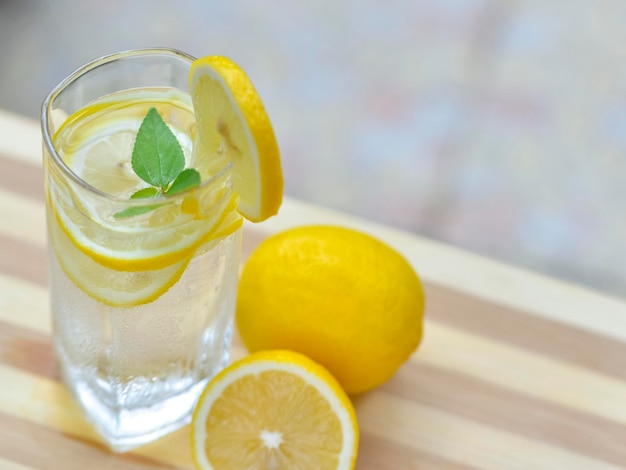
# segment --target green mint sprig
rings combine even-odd
[[[155,108],[150,108],[142,122],[136,136],[131,159],[133,171],[145,182],[151,186],[137,191],[130,196],[131,199],[142,199],[174,194],[190,189],[200,184],[201,178],[197,170],[192,168],[184,169],[185,161],[183,151],[176,137]],[[123,218],[143,214],[159,207],[163,204],[145,206],[128,208],[115,214],[115,218]]]

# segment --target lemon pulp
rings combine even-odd
[[[331,470],[349,470],[354,468],[359,438],[359,432],[354,408],[339,384],[327,370],[305,356],[289,351],[272,350],[255,353],[233,364],[216,376],[207,386],[198,401],[191,424],[193,457],[198,469],[215,470],[258,468],[270,468],[278,470],[302,469]]]

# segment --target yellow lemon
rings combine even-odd
[[[228,58],[217,56],[209,56],[193,61],[189,77],[197,131],[194,153],[197,161],[204,161],[207,168],[199,167],[200,172],[214,173],[216,167],[232,164],[233,186],[240,198],[238,210],[247,219],[257,222],[276,214],[282,202],[283,182],[279,151],[271,123],[259,96],[245,72]],[[203,160],[202,155],[212,156]]]
[[[307,226],[288,230],[264,240],[247,260],[241,275],[237,302],[236,321],[242,340],[250,351],[284,348],[300,352],[326,367],[339,381],[347,393],[354,394],[366,391],[388,380],[421,342],[424,296],[420,280],[408,262],[394,249],[366,234],[344,228],[328,226]]]
[[[253,468],[283,470],[306,468],[321,470],[346,470],[354,468],[358,446],[359,434],[354,408],[338,383],[327,370],[305,356],[289,351],[266,351],[250,355],[226,368],[210,382],[200,397],[194,412],[191,426],[193,455],[197,468],[203,470],[241,470]]]

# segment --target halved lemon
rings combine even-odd
[[[279,150],[272,126],[261,99],[245,72],[228,58],[217,56],[209,56],[193,61],[189,77],[192,100],[196,119],[196,141],[194,147],[194,159],[202,173],[212,172],[216,165],[232,162],[233,168],[232,175],[234,188],[240,198],[238,210],[246,219],[256,222],[264,220],[277,213],[282,201],[283,183]]]
[[[266,351],[253,354],[227,367],[212,380],[201,395],[193,415],[191,428],[193,458],[199,470],[231,470],[257,468],[280,470],[313,469],[320,470],[345,470],[354,468],[358,446],[359,434],[354,408],[338,383],[326,369],[304,356],[290,351]]]

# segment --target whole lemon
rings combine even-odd
[[[247,261],[242,272],[238,291],[236,321],[242,340],[250,352],[271,349],[287,349],[299,352],[324,365],[337,379],[348,394],[358,394],[379,385],[391,377],[419,345],[422,335],[424,296],[420,279],[407,261],[394,249],[367,234],[345,228],[330,226],[306,226],[287,230],[266,239],[255,250]]]

